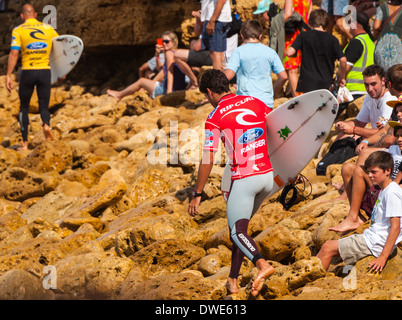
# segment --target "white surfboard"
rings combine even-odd
[[[69,35],[63,35],[53,39],[52,44],[52,49],[50,54],[51,80],[52,85],[57,82],[57,81],[65,76],[75,67],[79,60],[83,51],[84,47],[83,43],[81,39],[75,36]]]
[[[336,98],[327,90],[322,89],[307,93],[286,102],[274,110],[266,116],[267,143],[270,160],[273,168],[274,178],[274,186],[268,197],[273,195],[285,186],[290,178],[294,178],[301,172],[317,153],[328,135],[336,117],[338,111],[339,105]],[[223,197],[227,201],[231,186],[231,177],[230,164],[227,163],[223,175],[221,185],[221,189]]]

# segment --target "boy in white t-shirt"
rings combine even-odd
[[[394,166],[394,159],[390,153],[382,151],[376,151],[369,156],[365,162],[365,168],[372,183],[380,186],[381,190],[372,213],[370,227],[361,234],[356,234],[337,240],[330,240],[324,243],[316,257],[320,259],[325,270],[328,270],[330,264],[333,257],[340,255],[346,265],[354,265],[357,261],[369,255],[373,255],[377,258],[369,263],[369,267],[374,271],[382,271],[389,256],[395,248],[396,244],[402,241],[401,223],[402,211],[402,188],[396,183],[392,181],[391,177]]]

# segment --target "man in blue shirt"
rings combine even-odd
[[[258,20],[250,20],[243,23],[241,30],[241,35],[243,40],[243,44],[234,50],[226,66],[225,73],[230,81],[237,74],[237,95],[243,95],[255,97],[262,101],[272,109],[274,105],[274,94],[281,90],[287,79],[287,74],[281,61],[277,53],[272,49],[260,42],[262,36],[263,28]],[[278,78],[274,86],[272,83],[271,72],[277,74]]]

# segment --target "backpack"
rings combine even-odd
[[[360,137],[357,141],[351,137],[348,137],[335,141],[330,148],[328,152],[321,160],[318,164],[316,170],[316,175],[326,175],[326,170],[329,165],[334,164],[341,164],[353,157],[356,156],[355,149],[362,139]]]
[[[237,13],[236,9],[233,9],[231,14],[232,16],[232,20],[228,25],[226,28],[227,36],[227,38],[229,38],[236,34],[240,33],[242,22],[240,15]],[[236,5],[236,1],[234,0],[232,1],[234,6]]]

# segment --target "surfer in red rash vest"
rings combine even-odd
[[[227,203],[227,216],[232,244],[232,264],[226,287],[231,294],[238,292],[238,278],[244,255],[256,265],[258,274],[252,285],[251,294],[257,297],[266,279],[274,273],[274,268],[263,258],[254,241],[247,233],[249,221],[273,187],[273,170],[269,159],[265,131],[266,126],[265,117],[271,110],[261,101],[255,98],[246,96],[238,96],[230,92],[228,80],[224,73],[215,69],[204,72],[199,89],[204,94],[215,109],[209,114],[205,126],[205,142],[196,185],[188,211],[191,216],[198,215],[202,192],[213,166],[214,152],[218,151],[219,139],[222,139],[231,162],[232,184]]]

